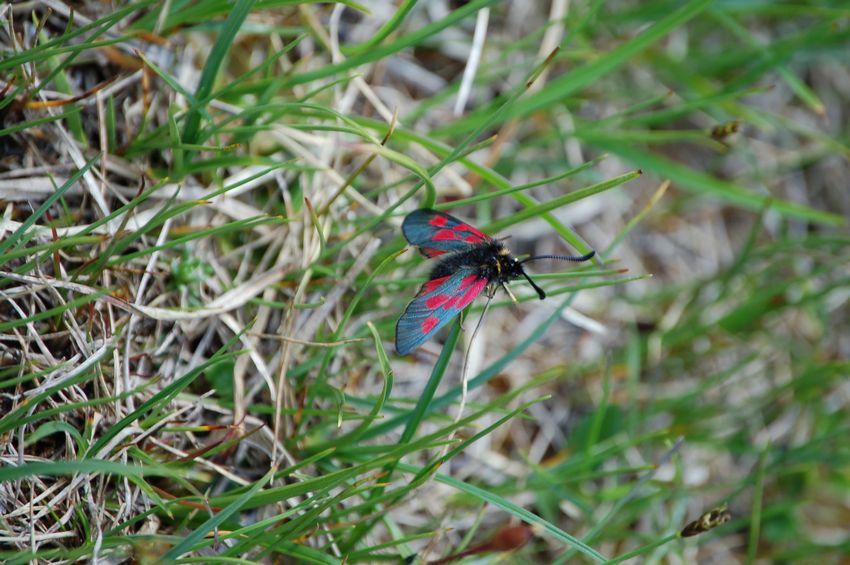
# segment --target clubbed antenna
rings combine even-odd
[[[547,259],[562,260],[576,262],[581,262],[586,261],[590,259],[595,255],[595,251],[592,251],[587,254],[582,256],[569,256],[551,255],[547,255],[535,256],[524,259],[521,263],[542,259]]]
[[[546,259],[563,260],[575,262],[582,262],[591,258],[595,255],[595,251],[594,251],[582,256],[571,256],[549,255],[533,256],[521,261],[520,264],[539,259]],[[546,296],[545,292],[526,274],[524,270],[520,270],[521,274],[528,281],[538,294],[539,297],[542,301]]]
[[[541,300],[545,299],[546,295],[542,288],[541,288],[522,270],[521,273],[536,291],[538,295]]]

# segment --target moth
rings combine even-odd
[[[402,224],[402,231],[406,240],[428,258],[440,258],[417,295],[408,305],[396,325],[396,351],[404,356],[420,346],[456,316],[487,288],[492,294],[497,286],[502,286],[510,294],[505,285],[510,280],[524,278],[532,285],[541,300],[547,295],[525,272],[523,263],[540,259],[551,259],[578,262],[586,261],[594,256],[594,251],[582,256],[543,255],[530,257],[520,261],[514,258],[502,242],[492,238],[474,227],[448,214],[430,209],[419,209],[407,215]]]

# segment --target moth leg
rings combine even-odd
[[[506,284],[502,283],[502,287],[506,292],[508,294],[512,301],[515,306],[519,304],[516,298],[513,294],[509,289]]]

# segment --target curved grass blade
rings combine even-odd
[[[158,476],[177,477],[179,472],[166,466],[156,465],[148,465],[143,467],[99,459],[26,463],[18,466],[6,465],[0,468],[0,483],[18,480],[32,476],[69,476],[83,473],[88,474],[98,473],[131,477]]]
[[[0,242],[0,256],[8,250],[24,235],[27,230],[37,222],[54,203],[62,197],[65,192],[69,189],[92,167],[94,163],[100,159],[99,155],[89,160],[84,166],[76,171],[67,181],[45,200],[37,210],[23,221],[17,230]],[[1,267],[5,263],[0,263]]]
[[[550,522],[499,496],[475,486],[445,475],[437,473],[433,476],[435,480],[464,492],[505,511],[526,523],[539,526],[547,533],[553,537],[572,547],[597,563],[603,563],[608,560],[600,553],[577,538],[562,530]],[[402,463],[398,465],[399,470],[413,474],[421,473],[422,469],[412,465]]]
[[[220,512],[216,513],[188,535],[184,539],[165,554],[161,559],[165,562],[174,561],[183,554],[191,550],[194,545],[201,540],[209,533],[213,531],[239,510],[257,493],[269,482],[276,471],[273,467],[261,478],[255,481],[251,488],[249,489]]]

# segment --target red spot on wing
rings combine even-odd
[[[433,226],[437,227],[441,227],[445,226],[448,222],[448,218],[444,216],[438,215],[434,215],[429,221],[428,223]]]
[[[428,281],[423,285],[421,293],[426,294],[433,292],[435,290],[444,282],[450,277],[445,275],[444,277],[436,278]]]
[[[430,316],[423,321],[421,326],[423,335],[432,331],[437,324],[439,323],[439,319],[435,316]]]
[[[457,289],[457,293],[458,292],[462,291],[467,288],[474,283],[478,276],[474,275],[469,275],[464,278],[461,282]]]
[[[485,234],[479,230],[467,224],[459,224],[453,227],[454,230],[458,232],[470,232],[474,236],[467,236],[463,238],[465,241],[472,242],[476,242],[482,240],[486,240],[490,238]]]
[[[421,248],[421,250],[428,258],[433,257],[441,255],[445,253],[445,251],[433,248],[424,248],[425,247]]]
[[[447,295],[443,294],[436,294],[425,301],[426,308],[431,309],[435,309],[439,307],[449,300],[451,298]]]
[[[444,310],[457,309],[457,304],[462,295],[458,294],[452,296],[440,294],[442,295],[436,295],[427,299],[425,303],[426,308],[433,310],[442,307]]]
[[[453,309],[460,310],[470,303],[481,291],[487,283],[487,279],[477,277],[475,274],[464,277],[453,291],[451,295],[442,293],[428,297],[424,302],[424,306],[429,310],[434,310],[441,308],[447,311]],[[428,282],[424,284],[421,294],[427,295],[431,292],[434,292],[447,277],[443,277]]]
[[[441,229],[435,233],[432,239],[436,241],[454,240],[458,239],[457,235],[452,230],[448,229]]]
[[[482,291],[488,282],[486,278],[479,279],[471,286],[466,290],[462,297],[457,300],[456,307],[458,309],[463,309],[473,301]]]

